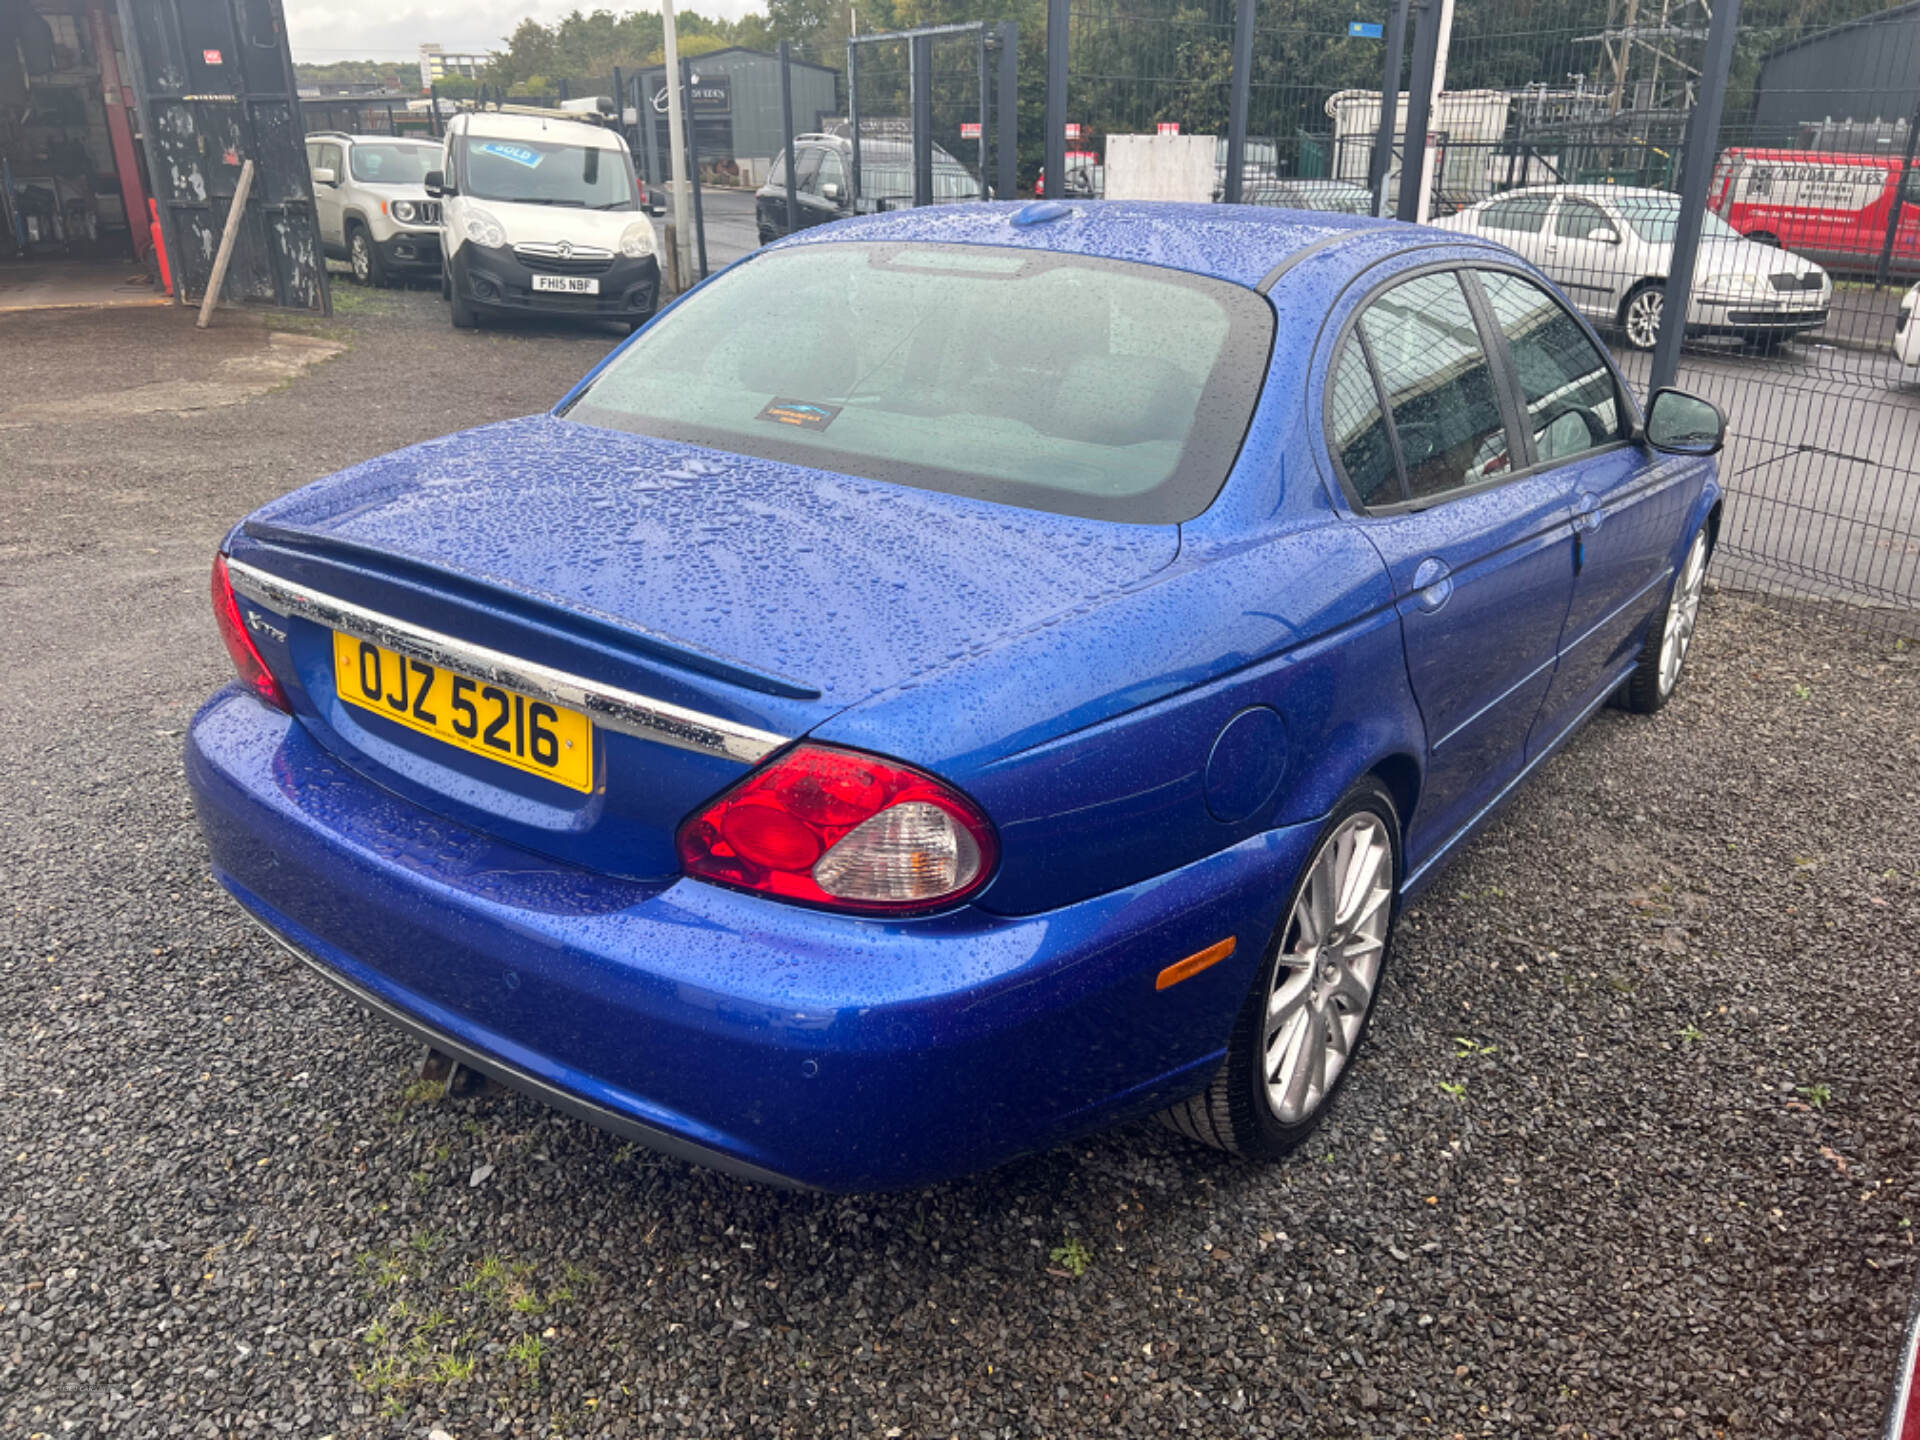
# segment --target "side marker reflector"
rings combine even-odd
[[[1230,937],[1161,970],[1156,980],[1156,990],[1165,990],[1227,958],[1234,953],[1237,943],[1236,938]]]

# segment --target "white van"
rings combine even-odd
[[[487,315],[518,314],[566,315],[617,322],[637,329],[656,310],[660,278],[654,229],[641,207],[630,153],[620,135],[583,116],[464,111],[448,120],[441,170],[426,177],[427,194],[441,198],[445,261],[443,289],[456,328],[471,328]]]

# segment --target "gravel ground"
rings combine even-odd
[[[506,1093],[429,1104],[409,1089],[418,1050],[320,987],[249,928],[210,882],[180,775],[182,725],[228,671],[205,605],[207,560],[231,520],[297,483],[403,442],[545,405],[615,339],[544,331],[454,335],[432,294],[358,301],[326,334],[351,347],[270,392],[186,413],[119,414],[108,392],[267,346],[264,329],[197,336],[171,311],[0,320],[0,365],[68,376],[60,395],[101,394],[110,425],[71,405],[0,421],[0,846],[0,1434],[63,1435],[634,1436],[1499,1435],[1867,1437],[1879,1422],[1916,1268],[1911,1219],[1920,1209],[1920,937],[1916,651],[1720,593],[1710,597],[1684,693],[1654,722],[1605,711],[1408,917],[1368,1052],[1326,1128],[1289,1166],[1257,1171],[1142,1125],[931,1192],[841,1200],[772,1193],[654,1157]]]

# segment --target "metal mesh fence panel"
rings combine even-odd
[[[1912,629],[1920,595],[1920,321],[1910,321],[1920,266],[1920,199],[1913,154],[1920,136],[1920,9],[1873,13],[1867,4],[1749,0],[1738,28],[1722,121],[1706,153],[1714,171],[1686,308],[1678,385],[1715,401],[1731,422],[1720,470],[1728,498],[1717,542],[1720,579],[1775,595],[1844,604],[1854,620]],[[1667,311],[1688,132],[1703,93],[1710,12],[1703,0],[1461,0],[1441,43],[1419,216],[1508,247],[1547,273],[1613,351],[1644,404]],[[1379,127],[1382,35],[1307,4],[1266,4],[1255,15],[1242,187],[1249,202],[1315,209],[1368,209],[1367,169]],[[1070,13],[1068,196],[1108,193],[1114,138],[1176,129],[1216,140],[1214,198],[1222,198],[1233,78],[1234,6],[1079,0]],[[1405,161],[1406,92],[1394,114],[1385,211],[1399,205]]]

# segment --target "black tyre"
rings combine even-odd
[[[478,313],[464,294],[455,286],[450,286],[449,293],[451,322],[454,328],[468,330],[476,328],[479,322]]]
[[[1665,706],[1679,684],[1696,623],[1710,547],[1704,526],[1694,537],[1662,607],[1652,618],[1635,668],[1617,696],[1623,708],[1637,713],[1652,714]]]
[[[385,268],[378,248],[372,241],[364,226],[356,224],[350,227],[348,238],[349,262],[356,283],[377,288],[387,284]]]
[[[1323,1119],[1364,1038],[1390,952],[1401,858],[1400,825],[1392,797],[1371,777],[1356,787],[1334,811],[1292,890],[1283,920],[1234,1027],[1226,1059],[1206,1090],[1162,1113],[1163,1121],[1191,1139],[1255,1160],[1276,1160],[1302,1143]]]

